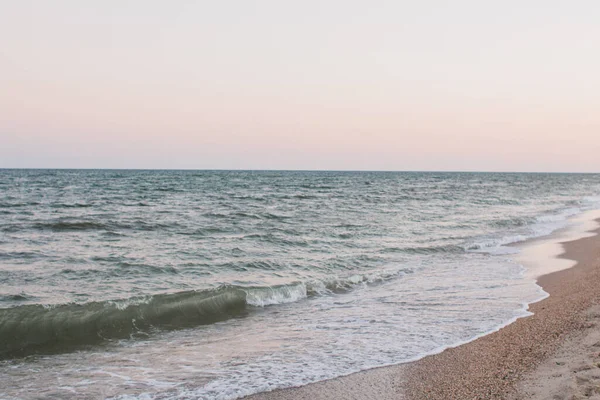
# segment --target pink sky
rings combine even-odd
[[[600,3],[595,1],[506,1],[502,2],[460,1],[256,1],[103,1],[1,1],[0,6],[0,167],[149,168],[442,170],[557,171],[600,171]]]

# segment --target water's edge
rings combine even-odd
[[[540,302],[550,296],[538,282],[544,276],[562,270],[572,268],[577,265],[577,261],[563,257],[564,251],[564,244],[586,238],[600,235],[600,209],[587,210],[572,216],[567,221],[567,226],[558,229],[548,234],[508,244],[507,245],[520,250],[514,257],[523,267],[522,274],[533,279],[533,284],[539,289],[540,297],[532,301],[522,303],[521,315],[516,316],[490,330],[474,336],[466,340],[447,345],[441,346],[431,351],[398,363],[387,364],[350,373],[321,381],[313,382],[302,386],[309,386],[352,376],[376,370],[406,365],[443,352],[448,349],[460,347],[497,332],[520,319],[533,315],[529,309],[530,305]],[[558,262],[558,265],[541,272],[536,268],[537,274],[532,275],[531,271],[534,266],[538,267],[542,262]],[[270,394],[268,392],[261,392],[239,397],[248,400]],[[296,389],[301,386],[296,387],[278,388],[270,393],[283,392]]]

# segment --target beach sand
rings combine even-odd
[[[308,399],[314,400],[325,399],[509,399],[600,399],[600,236],[591,236],[564,243],[565,253],[559,257],[578,261],[575,267],[541,276],[538,282],[551,296],[529,306],[534,315],[520,319],[496,332],[471,342],[422,359],[412,363],[380,368],[301,387],[281,390],[250,396],[251,400]]]

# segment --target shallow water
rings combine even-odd
[[[335,377],[364,369],[407,361],[486,333],[526,313],[525,304],[543,295],[514,259],[515,248],[506,244],[547,234],[568,224],[568,218],[585,210],[600,208],[600,175],[550,174],[303,172],[0,170],[0,358],[0,398],[58,397],[63,398],[234,398],[247,394]]]

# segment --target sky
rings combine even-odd
[[[357,0],[169,0],[0,0],[0,168],[118,168],[516,171],[600,172],[600,0],[411,1]]]

